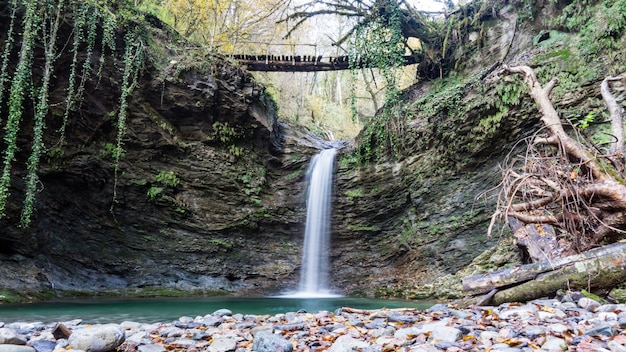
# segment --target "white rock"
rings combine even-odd
[[[233,351],[235,350],[237,346],[237,342],[235,339],[228,337],[221,337],[216,339],[212,342],[208,348],[208,352],[224,352]]]
[[[73,350],[83,350],[87,352],[104,352],[113,350],[123,343],[125,334],[124,330],[119,324],[103,324],[74,330],[68,340],[69,344]]]
[[[590,298],[586,297],[582,297],[577,303],[579,307],[587,310],[591,312],[596,312],[600,306],[600,303]]]
[[[564,351],[568,349],[567,344],[564,339],[556,337],[550,335],[546,337],[546,339],[545,343],[541,346],[541,350],[554,351]]]
[[[347,335],[343,335],[338,338],[335,341],[332,345],[327,351],[332,352],[351,352],[359,349],[360,348],[364,348],[369,347],[369,343],[362,340],[356,339]]]
[[[14,330],[10,328],[0,328],[0,344],[23,345],[27,344],[26,343],[26,338],[23,336],[19,334]]]
[[[432,343],[447,342],[453,343],[461,337],[461,331],[455,328],[447,326],[443,326],[434,330],[433,329],[429,339]]]

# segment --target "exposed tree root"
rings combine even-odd
[[[621,77],[608,77],[602,82],[601,92],[610,113],[615,138],[606,155],[577,135],[575,127],[568,135],[549,97],[558,80],[554,79],[542,87],[532,69],[527,66],[510,67],[504,65],[503,72],[522,75],[541,114],[542,130],[526,141],[529,147],[525,156],[512,159],[504,171],[499,196],[499,206],[492,222],[514,218],[526,224],[551,225],[555,230],[533,232],[534,240],[542,244],[533,260],[545,260],[584,251],[602,244],[619,240],[626,232],[626,187],[622,173],[624,162],[624,135],[622,109],[610,92],[609,82],[621,79]],[[528,228],[515,234],[518,240],[528,244]],[[540,236],[552,236],[553,240],[547,241]],[[552,255],[544,256],[545,252],[553,251]]]

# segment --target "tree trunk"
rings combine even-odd
[[[463,286],[464,290],[486,290],[519,284],[523,282],[535,279],[541,274],[551,271],[557,270],[564,267],[573,265],[579,262],[592,261],[601,258],[611,257],[617,255],[626,255],[626,243],[621,242],[614,244],[600,247],[578,254],[552,260],[547,260],[542,262],[524,265],[517,267],[494,272],[490,273],[471,276],[463,279]]]

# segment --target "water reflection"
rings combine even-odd
[[[272,315],[289,312],[293,312],[304,309],[308,312],[327,311],[333,311],[342,307],[349,307],[357,309],[401,308],[412,308],[425,309],[431,306],[434,302],[427,302],[384,300],[340,297],[320,298],[297,298],[269,297],[257,298],[225,297],[211,298],[188,298],[115,300],[103,299],[60,301],[15,305],[11,304],[0,304],[0,322],[8,323],[17,321],[28,322],[38,321],[48,323],[78,319],[91,323],[119,323],[123,321],[133,321],[150,323],[159,322],[167,323],[175,320],[182,316],[189,316],[193,317],[209,314],[221,308],[230,309],[233,313],[252,314],[267,314]]]

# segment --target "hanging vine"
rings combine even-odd
[[[114,153],[114,176],[113,199],[110,211],[112,212],[117,199],[117,187],[119,174],[120,160],[124,154],[123,141],[126,131],[126,122],[128,106],[128,97],[137,85],[137,79],[142,66],[144,55],[144,48],[139,33],[135,30],[127,33],[125,37],[124,70],[121,91],[119,111],[116,124],[117,130],[116,146]]]
[[[75,100],[76,90],[75,86],[76,82],[76,73],[78,62],[78,56],[84,33],[83,33],[87,15],[90,6],[88,2],[83,2],[75,13],[74,20],[74,32],[72,50],[73,55],[72,62],[70,66],[70,74],[68,80],[68,86],[66,96],[66,106],[63,118],[62,124],[59,130],[60,136],[59,145],[62,146],[64,144],[66,127],[68,122],[70,112],[74,106]]]
[[[54,61],[56,57],[56,41],[64,4],[64,0],[60,0],[56,7],[56,11],[54,11],[54,4],[48,1],[44,9],[44,18],[42,31],[44,44],[45,56],[45,64],[43,74],[42,83],[37,95],[38,102],[37,102],[34,115],[32,150],[27,162],[27,175],[25,179],[25,197],[20,222],[22,226],[28,226],[30,222],[39,178],[37,173],[41,154],[44,147],[43,142],[44,118],[48,112],[48,107],[49,87],[53,69]]]
[[[11,49],[13,44],[13,36],[16,12],[17,12],[17,7],[16,0],[11,0],[11,14],[9,28],[7,32],[7,37],[5,41],[5,45],[4,50],[2,56],[2,62],[0,70],[0,112],[4,102],[5,85],[8,80],[8,65],[11,53]],[[0,123],[3,121],[0,115]]]
[[[359,153],[362,161],[379,159],[385,153],[395,155],[399,152],[398,135],[403,125],[402,115],[400,111],[400,91],[397,85],[396,75],[398,70],[404,63],[404,38],[402,33],[401,12],[398,1],[390,0],[384,16],[380,16],[366,25],[356,28],[350,47],[350,67],[353,71],[365,67],[377,67],[384,79],[385,85],[385,104],[382,114],[377,114],[371,122],[365,128],[362,138],[359,142]],[[354,116],[357,111],[355,95],[353,93],[351,101],[351,109]]]
[[[63,146],[72,111],[80,108],[88,81],[93,80],[92,57],[96,51],[97,40],[101,38],[96,88],[105,66],[105,53],[110,52],[114,57],[116,36],[120,29],[126,28],[123,78],[120,95],[120,103],[116,124],[117,133],[115,152],[114,204],[117,196],[116,187],[118,179],[120,159],[124,156],[123,141],[125,135],[129,96],[136,87],[144,59],[144,39],[136,21],[141,17],[133,11],[133,7],[125,8],[123,17],[117,16],[105,5],[91,1],[67,0],[13,0],[5,5],[10,10],[11,18],[4,42],[0,70],[0,107],[6,107],[6,119],[3,126],[2,172],[0,176],[0,218],[7,216],[7,206],[15,173],[13,165],[19,158],[16,152],[30,147],[30,153],[25,160],[24,197],[20,219],[20,226],[29,226],[34,211],[36,195],[41,184],[38,173],[41,156],[46,150],[44,143],[44,133],[46,129],[46,119],[50,111],[50,88],[56,76],[54,63],[63,52],[64,45],[57,49],[58,41],[66,42],[71,60],[64,104],[58,147]],[[24,110],[32,104],[32,139],[29,146],[18,144],[18,135],[23,118],[30,115]],[[67,24],[64,18],[73,18],[70,37],[61,36],[60,27]],[[35,48],[43,48],[41,68],[35,66]],[[19,53],[13,53],[18,36],[21,40]],[[118,17],[124,22],[119,26]],[[33,71],[40,73],[33,76]],[[103,31],[98,33],[99,26]]]
[[[3,169],[0,178],[0,218],[5,216],[6,201],[9,195],[9,190],[11,178],[12,163],[14,160],[17,149],[17,136],[23,112],[25,98],[29,87],[31,75],[31,69],[33,58],[33,52],[35,44],[35,39],[39,33],[41,16],[38,12],[39,7],[37,0],[24,0],[25,7],[24,22],[22,33],[22,43],[19,58],[10,89],[9,96],[8,116],[5,126],[5,134],[4,136],[5,148],[3,155]]]

